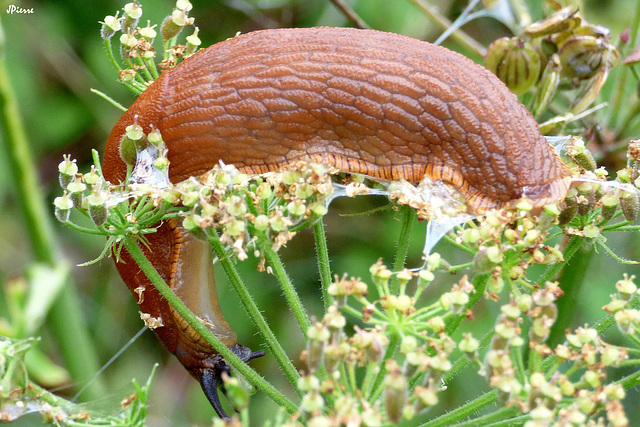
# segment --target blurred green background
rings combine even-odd
[[[0,10],[11,84],[15,90],[48,207],[60,191],[56,169],[64,153],[70,153],[85,173],[89,168],[92,147],[102,151],[108,134],[121,112],[89,91],[91,87],[104,92],[128,107],[135,97],[116,82],[117,75],[107,60],[99,32],[101,20],[121,9],[125,1],[54,0],[25,2],[0,2]],[[117,410],[120,400],[132,393],[131,378],[145,381],[154,363],[160,363],[150,397],[148,424],[153,426],[208,425],[214,414],[196,383],[149,331],[145,333],[100,376],[107,390],[103,397],[89,401],[91,409]],[[272,27],[343,26],[348,22],[327,0],[191,0],[204,47],[240,32]],[[334,202],[326,222],[333,273],[369,278],[368,267],[380,257],[391,265],[400,226],[393,211],[363,216],[345,216],[385,205],[385,200],[368,197]],[[72,269],[81,302],[82,314],[102,364],[106,362],[143,326],[133,299],[121,281],[109,259],[92,266]],[[0,280],[4,283],[10,278],[23,275],[33,260],[32,249],[23,223],[3,145],[0,145],[0,245]],[[362,0],[349,2],[372,28],[396,32],[433,41],[441,32],[407,0]],[[255,261],[249,260],[240,266],[255,297],[292,359],[297,360],[303,344],[299,329],[283,300],[274,278],[255,273]],[[640,274],[638,268],[619,265],[603,253],[592,258],[585,287],[577,303],[580,308],[574,326],[602,318],[601,308],[624,272]],[[296,237],[281,254],[310,313],[320,317],[322,312],[312,233],[308,230]],[[584,14],[589,21],[610,27],[613,41],[627,26],[637,0],[586,1]],[[104,245],[103,239],[75,233],[54,222],[58,250],[74,265],[96,258]],[[219,271],[218,289],[228,321],[238,332],[239,342],[256,350],[262,346],[235,296],[228,289],[223,273]],[[441,410],[453,408],[489,389],[484,381],[470,368],[442,396]],[[498,37],[511,34],[496,20],[483,18],[464,28],[485,46]],[[500,303],[482,302],[475,311],[478,320],[470,327],[479,337],[491,328]],[[610,236],[609,244],[621,257],[640,259],[637,235]],[[172,10],[174,3],[167,0],[143,1],[143,22],[159,23]],[[251,364],[281,389],[291,392],[273,360],[268,356]],[[273,417],[276,407],[260,393],[252,399],[252,417],[256,422]],[[54,334],[45,326],[39,346],[53,359],[62,363]],[[409,266],[418,266],[424,239],[424,224],[418,225],[413,239]],[[453,20],[466,5],[465,1],[434,0],[442,13]],[[467,256],[443,243],[437,247],[451,263],[468,262]],[[458,278],[442,274],[426,298],[434,298]],[[91,378],[82,378],[79,383],[62,384],[59,393],[69,398]],[[33,14],[19,15],[5,13],[9,3],[35,10]],[[534,20],[542,17],[542,1],[528,1]],[[36,414],[16,423],[25,425],[40,421]],[[637,394],[626,401],[632,419]],[[459,45],[444,43],[459,51]]]

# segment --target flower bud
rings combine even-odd
[[[637,287],[633,281],[635,276],[628,277],[626,273],[624,275],[624,279],[617,282],[615,286],[618,292],[619,297],[624,300],[629,301],[633,295],[637,292]]]
[[[75,207],[79,209],[82,208],[82,201],[83,193],[86,189],[86,186],[78,176],[67,186],[67,191],[68,191]]]
[[[119,150],[120,156],[125,163],[132,166],[135,165],[137,158],[137,152],[145,148],[143,144],[146,144],[146,138],[142,128],[137,123],[132,125],[127,126],[125,133],[122,137],[119,146]]]
[[[626,220],[632,222],[636,220],[638,215],[638,211],[640,207],[640,201],[637,193],[633,191],[625,191],[620,192],[619,199],[620,197],[620,206],[624,216]]]
[[[604,195],[601,200],[602,205],[601,212],[602,219],[606,221],[612,218],[615,213],[620,202],[619,197],[614,194],[610,193]]]
[[[68,185],[72,182],[78,172],[78,168],[75,159],[71,160],[70,155],[66,154],[63,157],[63,161],[58,165],[59,175],[59,181],[61,188],[66,189]]]
[[[125,13],[124,20],[122,25],[124,34],[125,33],[133,34],[136,30],[137,25],[140,18],[142,14],[142,7],[135,2],[124,5],[124,9],[123,7]]]
[[[69,221],[70,211],[73,207],[73,202],[65,190],[62,197],[57,197],[54,199],[55,213],[56,218],[62,223]]]
[[[568,191],[564,201],[564,207],[558,219],[559,225],[564,225],[570,222],[574,218],[576,214],[578,209],[577,200],[577,196],[578,192],[575,188],[571,187]]]
[[[406,379],[402,374],[401,370],[394,360],[391,359],[386,361],[387,374],[385,378],[384,397],[385,410],[389,421],[394,424],[399,424],[402,419],[403,412],[407,401],[407,383]]]
[[[155,25],[151,26],[149,22],[146,27],[140,28],[139,33],[141,37],[142,37],[150,43],[152,43],[157,35],[157,33],[154,28],[157,26]]]
[[[199,29],[196,27],[193,34],[189,36],[186,37],[186,41],[187,43],[185,53],[185,55],[190,55],[194,53],[198,48],[201,44],[201,40],[199,39],[198,34]]]
[[[132,51],[137,45],[138,41],[134,35],[130,33],[123,33],[120,37],[120,46],[121,48],[120,53],[122,58],[126,60],[132,58]]]
[[[121,22],[120,24],[121,19],[117,17],[119,16],[117,12],[115,16],[109,15],[105,17],[103,24],[101,28],[101,37],[106,40],[112,38],[115,34],[117,32],[121,30]]]
[[[93,190],[94,187],[101,183],[103,179],[98,173],[94,165],[92,165],[91,168],[90,172],[83,175],[83,179],[84,181],[87,185],[89,189],[89,190]]]
[[[574,161],[580,165],[584,169],[588,171],[595,171],[597,166],[592,154],[585,146],[584,139],[577,137],[571,137],[567,146],[567,154],[574,159]]]
[[[497,76],[513,93],[520,94],[526,92],[537,80],[539,76],[541,64],[540,56],[530,43],[516,38],[500,38],[492,43],[488,48],[485,58],[485,66]]]
[[[93,193],[87,197],[87,201],[89,206],[89,214],[95,225],[99,227],[105,223],[108,215],[108,210],[106,206],[106,199],[105,195],[100,192],[96,192],[98,193]]]
[[[577,213],[580,215],[585,215],[591,211],[594,206],[595,202],[595,192],[591,183],[583,182],[575,186],[578,192],[579,200],[578,198]]]
[[[189,12],[193,7],[189,0],[177,0],[176,3],[176,9],[186,12]]]
[[[165,42],[166,42],[177,36],[188,22],[187,14],[183,10],[176,9],[173,13],[164,20],[161,26],[161,34]]]
[[[503,257],[499,247],[495,246],[483,246],[476,254],[474,260],[474,264],[473,268],[475,272],[480,273],[484,273],[492,271],[494,267],[502,261]]]
[[[315,371],[322,362],[325,344],[330,338],[330,330],[320,322],[315,322],[308,330],[307,334],[308,338],[307,351],[307,363],[308,367],[311,372]]]
[[[468,357],[473,358],[477,356],[477,352],[479,348],[479,341],[473,337],[471,333],[463,333],[463,339],[459,342],[458,346],[461,351],[465,353]]]

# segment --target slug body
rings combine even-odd
[[[152,128],[159,129],[168,148],[170,181],[177,182],[202,174],[221,161],[234,165],[246,173],[260,173],[278,169],[300,158],[327,164],[346,172],[361,173],[377,179],[419,182],[425,177],[449,183],[459,190],[472,213],[508,206],[526,196],[537,207],[563,199],[571,181],[569,171],[543,137],[534,118],[497,77],[465,57],[441,47],[396,34],[344,28],[262,30],[236,37],[202,50],[158,78],[125,113],[111,133],[106,146],[103,169],[105,177],[113,183],[125,179],[126,167],[119,155],[119,144],[126,127],[136,122],[148,133]],[[140,305],[143,312],[163,317],[166,325],[155,330],[162,341],[196,377],[219,361],[216,354],[173,314],[132,261],[117,266],[131,290],[143,285],[148,295]],[[177,270],[189,252],[183,242],[193,240],[177,224],[165,223],[153,238],[147,255],[174,290],[186,286],[183,299],[193,294],[204,279],[212,286],[213,277],[199,273],[198,281],[190,278],[191,270]],[[191,300],[188,304],[198,315],[209,318],[215,331],[228,346],[235,346],[235,338],[219,311],[213,289],[211,301]],[[210,268],[204,261],[200,269]]]

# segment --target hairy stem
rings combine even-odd
[[[297,381],[300,376],[297,370],[277,339],[248,290],[231,259],[226,254],[224,248],[217,235],[212,232],[209,237],[209,241],[225,272],[253,323],[258,329],[269,349],[274,356],[290,383],[297,389]]]
[[[248,365],[241,360],[228,348],[207,328],[197,318],[175,294],[169,287],[150,262],[146,259],[135,238],[128,236],[123,240],[124,247],[148,278],[167,301],[190,325],[199,334],[224,358],[226,362],[232,366],[245,377],[251,383],[262,391],[278,404],[290,413],[294,413],[297,409],[296,405],[287,398]]]

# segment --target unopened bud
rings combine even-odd
[[[63,194],[63,196],[57,197],[54,199],[55,215],[58,220],[64,223],[68,221],[70,215],[70,211],[73,207],[73,202],[66,191]]]
[[[584,140],[581,138],[572,137],[567,147],[567,154],[573,158],[582,168],[588,171],[595,171],[597,166],[594,158],[592,154],[585,146]]]
[[[152,43],[158,33],[155,30],[156,25],[151,26],[149,22],[146,27],[140,28],[139,32],[140,36],[147,40],[148,42]]]
[[[119,146],[120,156],[125,163],[129,165],[135,165],[137,158],[137,152],[145,148],[146,140],[144,132],[141,126],[137,124],[133,124],[126,127],[125,133],[122,137]]]
[[[478,273],[484,273],[492,271],[495,266],[501,262],[503,257],[499,247],[495,246],[488,246],[490,247],[483,246],[476,254],[474,260],[474,264],[473,269]]]
[[[308,338],[307,353],[307,364],[310,371],[315,371],[322,362],[325,344],[330,339],[330,333],[329,329],[319,322],[317,322],[309,328],[307,334]]]
[[[122,58],[126,60],[132,58],[132,50],[136,47],[138,42],[136,38],[133,34],[129,33],[125,33],[120,36],[121,51],[120,52]]]
[[[485,58],[485,66],[497,76],[513,93],[520,94],[525,92],[537,81],[540,71],[540,56],[530,43],[516,38],[500,38],[492,43],[488,48]]]
[[[82,207],[82,201],[83,193],[87,187],[78,176],[67,186],[67,191],[68,191],[72,201],[73,201],[74,207],[78,208],[78,209]]]
[[[142,9],[140,5],[135,2],[124,5],[124,10],[125,14],[124,19],[122,26],[123,28],[123,32],[132,34],[135,32],[139,19],[142,14]]]
[[[579,215],[585,215],[591,211],[594,206],[595,202],[595,192],[591,183],[579,183],[576,187],[579,196],[578,211],[577,211]]]
[[[614,194],[610,193],[603,196],[601,200],[602,205],[601,212],[602,219],[606,221],[612,218],[616,211],[619,203],[620,203],[620,199]]]
[[[193,34],[191,35],[186,37],[187,47],[186,45],[185,55],[190,55],[194,53],[198,48],[201,44],[201,40],[199,39],[198,34],[199,29],[196,27]]]
[[[384,398],[385,408],[387,416],[391,423],[395,424],[399,424],[402,419],[403,412],[407,401],[407,382],[396,362],[390,359],[386,361],[387,373],[385,379]]]
[[[577,195],[578,193],[576,189],[572,187],[568,190],[567,194],[563,203],[564,207],[558,219],[559,225],[564,225],[570,222],[574,218],[577,213],[578,208],[577,203]]]
[[[186,13],[176,8],[173,13],[164,20],[161,26],[161,30],[160,31],[164,41],[166,42],[177,36],[182,30],[187,23],[188,19]]]
[[[177,9],[185,12],[189,12],[193,7],[189,0],[177,0],[176,5]]]
[[[78,172],[78,168],[75,159],[71,160],[70,155],[66,154],[63,157],[63,161],[58,165],[59,175],[59,181],[60,185],[64,190],[72,182]]]
[[[640,201],[637,193],[633,191],[625,191],[620,192],[620,206],[624,216],[626,220],[632,222],[636,220],[638,215],[638,211],[640,207]]]
[[[104,39],[109,39],[113,37],[115,33],[121,30],[121,22],[120,24],[121,19],[117,17],[119,16],[117,12],[115,16],[109,15],[105,17],[103,24],[101,28],[101,37]]]
[[[91,218],[95,225],[99,227],[105,223],[108,215],[108,210],[106,206],[106,198],[103,194],[99,193],[93,193],[87,197],[87,201],[89,206],[89,214]]]

